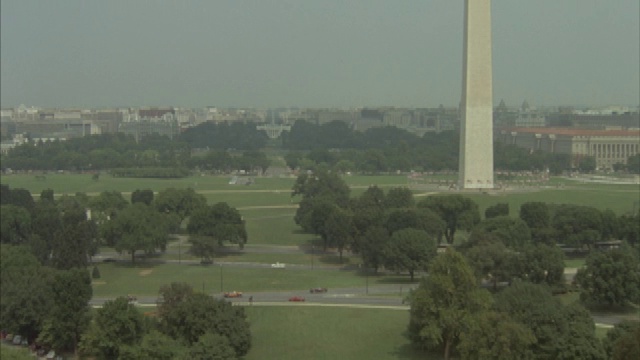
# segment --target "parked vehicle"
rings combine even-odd
[[[22,337],[19,335],[15,335],[12,340],[12,344],[15,345],[20,345],[22,342]]]
[[[316,288],[312,288],[310,289],[310,293],[325,293],[329,290],[327,288],[317,287]]]
[[[233,291],[231,292],[225,292],[224,295],[225,298],[241,298],[242,296],[242,292]]]

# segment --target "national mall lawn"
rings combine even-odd
[[[185,238],[170,241],[168,253],[151,259],[138,259],[134,265],[129,262],[97,263],[102,276],[93,283],[94,297],[108,298],[130,294],[140,297],[155,297],[161,285],[176,281],[188,282],[197,290],[212,294],[234,290],[247,293],[264,291],[303,292],[314,286],[333,288],[364,286],[365,278],[358,268],[359,258],[346,253],[342,264],[335,253],[321,254],[319,239],[312,235],[302,233],[293,220],[299,198],[290,196],[295,177],[257,177],[252,185],[229,185],[230,176],[198,176],[170,180],[115,178],[103,173],[97,181],[89,174],[51,173],[37,179],[34,174],[1,175],[0,182],[14,188],[26,188],[37,199],[42,190],[52,188],[56,196],[81,192],[94,196],[103,191],[119,191],[129,200],[130,193],[138,189],[192,188],[206,197],[209,204],[225,202],[239,210],[246,222],[248,237],[247,247],[269,247],[291,249],[287,252],[242,252],[215,257],[213,265],[201,266],[195,258],[186,253],[189,245]],[[290,359],[310,358],[325,359],[345,358],[354,359],[423,359],[425,354],[414,351],[403,334],[408,323],[409,313],[399,310],[298,306],[255,306],[246,308],[255,342],[246,360],[267,358]],[[590,206],[603,210],[608,208],[619,214],[627,213],[638,207],[640,188],[636,185],[618,185],[583,183],[566,179],[556,178],[546,185],[513,191],[465,194],[478,203],[482,215],[487,207],[499,203],[509,203],[511,216],[517,216],[521,204],[532,201],[561,204],[566,203]],[[385,189],[410,186],[407,176],[384,176],[345,176],[344,180],[352,187],[352,196],[359,194],[372,184]],[[370,285],[408,282],[408,276],[392,274],[366,278]],[[445,188],[413,188],[416,201],[425,196],[451,192]],[[580,267],[583,259],[566,260],[569,267]],[[286,269],[274,269],[269,265],[275,262],[290,264]],[[257,267],[232,266],[237,262],[260,263]],[[160,263],[157,259],[173,261]]]

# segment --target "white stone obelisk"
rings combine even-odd
[[[463,189],[482,189],[494,187],[493,148],[492,62],[491,11],[491,0],[465,0],[463,74],[462,113],[460,131],[459,178],[459,186]]]

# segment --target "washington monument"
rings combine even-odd
[[[492,93],[492,50],[491,27],[491,7],[490,0],[465,0],[464,25],[463,85],[462,102],[462,114],[460,131],[459,178],[459,187],[464,189],[494,188],[493,161],[493,116]]]

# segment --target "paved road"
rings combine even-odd
[[[371,286],[364,288],[360,287],[329,289],[326,293],[312,294],[308,291],[246,292],[239,298],[225,299],[235,305],[242,306],[310,306],[343,307],[382,309],[391,309],[409,311],[409,306],[403,300],[411,289],[418,285],[407,286],[406,284],[388,284]],[[621,321],[633,319],[640,320],[640,313],[636,316],[617,314],[592,314],[594,321],[598,327],[610,328]],[[153,306],[157,304],[157,297],[142,297],[137,299],[137,305],[142,307]],[[93,307],[101,307],[109,298],[94,298],[89,302]],[[291,302],[287,300],[294,296],[301,296],[305,298],[305,302]],[[217,298],[224,298],[222,293],[210,293]],[[249,302],[249,297],[253,297],[253,301]]]
[[[364,287],[331,289],[326,293],[318,294],[311,294],[307,291],[254,292],[244,293],[242,298],[226,299],[238,305],[273,306],[291,305],[310,306],[338,306],[376,308],[387,308],[403,310],[410,309],[403,301],[410,288],[407,284],[388,284]],[[224,249],[230,253],[236,252],[281,254],[310,253],[310,249],[305,247],[270,245],[248,245],[242,250],[233,247]],[[592,314],[594,320],[599,327],[611,327],[615,324],[626,319],[640,319],[640,313],[636,316],[613,314]],[[227,267],[271,268],[270,264],[250,262],[225,262],[217,261],[217,264],[222,264]],[[104,252],[94,257],[94,262],[101,262],[107,259],[118,261],[130,261],[128,256],[123,257],[115,252]],[[200,260],[178,260],[146,259],[147,262],[156,262],[194,264],[199,264]],[[157,297],[143,297],[138,299],[138,306],[155,306]],[[346,269],[341,266],[324,265],[316,264],[315,269],[340,271]],[[565,277],[567,282],[571,282],[576,274],[576,268],[565,268]],[[108,298],[95,298],[89,303],[93,306],[100,307]],[[301,303],[288,302],[288,299],[293,296],[305,296],[305,302]],[[286,264],[287,268],[311,269],[309,265]],[[167,248],[167,253],[177,254],[179,250],[175,246]],[[223,298],[222,293],[211,293],[214,297]],[[332,254],[332,252],[322,252],[315,250],[314,254]],[[182,236],[179,241],[186,243],[186,237]],[[249,304],[248,298],[253,295],[253,303]]]

